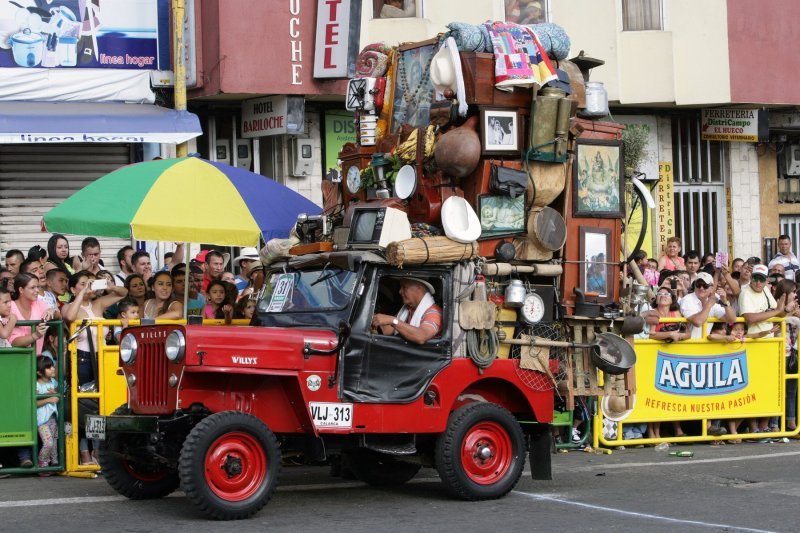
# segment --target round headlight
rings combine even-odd
[[[181,330],[175,330],[168,335],[165,344],[165,352],[168,359],[173,362],[177,363],[183,358],[185,351],[185,338]]]
[[[134,335],[128,332],[122,339],[120,343],[119,352],[121,360],[126,364],[133,364],[136,354],[138,348],[138,344]]]

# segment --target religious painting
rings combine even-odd
[[[433,39],[424,42],[401,45],[398,51],[394,77],[394,95],[391,122],[391,132],[396,133],[404,123],[416,128],[428,126],[429,121],[431,104],[434,90],[430,77],[430,69],[432,60],[437,50],[437,40]]]
[[[621,218],[624,212],[623,176],[621,172],[623,165],[621,141],[579,140],[576,147],[576,157],[573,166],[573,217],[584,217]]]

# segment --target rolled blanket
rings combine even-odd
[[[562,60],[568,57],[571,44],[570,38],[564,29],[559,25],[552,23],[541,23],[526,26],[533,30],[547,54],[551,59]]]
[[[459,51],[472,52],[492,52],[492,47],[491,38],[485,28],[471,24],[459,22],[452,22],[447,25],[449,32],[449,36],[453,37]]]
[[[358,57],[356,61],[356,72],[355,74],[357,78],[377,77],[381,77],[386,73],[388,61],[388,56],[379,52],[373,51],[363,51]]]

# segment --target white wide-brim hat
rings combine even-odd
[[[437,53],[433,57],[430,67],[430,79],[434,88],[442,94],[448,89],[457,92],[457,75],[455,66],[450,52],[445,46],[441,46]]]
[[[245,247],[240,249],[240,255],[236,257],[233,261],[233,266],[238,266],[242,260],[259,260],[259,255],[257,249],[254,247]]]

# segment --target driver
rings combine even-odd
[[[434,301],[433,296],[436,292],[430,283],[421,279],[412,277],[399,278],[400,282],[399,293],[404,303],[396,317],[385,314],[376,314],[372,321],[373,331],[379,331],[386,335],[400,334],[406,341],[422,344],[434,337],[439,333],[442,323],[442,310]]]

